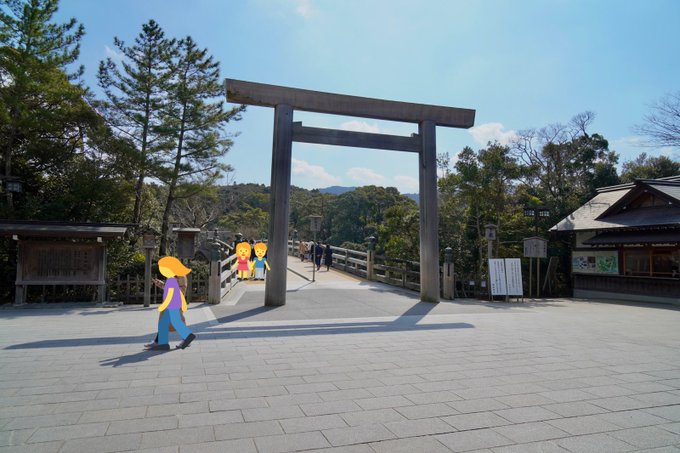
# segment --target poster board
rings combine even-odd
[[[524,257],[531,258],[547,258],[547,245],[548,241],[546,239],[538,237],[530,237],[523,240]]]
[[[489,259],[489,272],[491,288],[491,295],[516,296],[523,296],[523,287],[521,269],[521,262],[520,258],[507,258],[503,259]]]
[[[572,273],[605,274],[615,275],[619,274],[618,261],[618,251],[614,250],[610,251],[591,251],[572,251]]]
[[[507,295],[506,274],[504,259],[489,259],[489,271],[491,295]]]
[[[523,296],[523,289],[521,259],[519,258],[506,258],[505,261],[507,294],[511,296]]]

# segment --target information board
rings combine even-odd
[[[489,271],[491,290],[491,295],[506,295],[507,293],[506,277],[505,264],[504,259],[489,259]]]
[[[506,258],[505,261],[506,278],[507,288],[507,294],[511,296],[523,296],[522,268],[520,258]]]
[[[103,257],[104,249],[101,244],[91,243],[79,243],[31,241],[21,242],[22,266],[21,273],[18,272],[16,284],[86,284],[101,285],[105,284],[104,280]]]
[[[521,269],[521,262],[520,258],[508,258],[504,259],[489,259],[489,272],[491,288],[491,295],[523,296],[523,287]]]
[[[535,258],[547,258],[547,240],[543,238],[537,237],[532,237],[530,238],[526,238],[523,240],[524,250],[524,257]]]

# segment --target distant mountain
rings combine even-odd
[[[338,195],[355,190],[357,188],[355,187],[354,187],[332,186],[329,187],[317,189],[321,193],[328,193],[336,195]]]
[[[326,188],[320,188],[317,190],[321,193],[328,193],[338,195],[355,190],[357,187],[332,186],[331,186]],[[415,193],[406,193],[401,195],[403,195],[412,199],[418,204],[419,202],[419,194]]]
[[[401,195],[403,195],[412,199],[418,204],[419,204],[419,194],[417,193],[405,193]]]

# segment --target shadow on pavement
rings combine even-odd
[[[139,363],[148,360],[152,357],[164,354],[173,351],[174,349],[166,351],[143,351],[133,354],[125,356],[121,356],[103,360],[99,362],[101,366],[106,366],[117,367],[129,364]]]

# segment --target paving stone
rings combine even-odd
[[[481,412],[477,413],[463,414],[446,417],[442,417],[442,420],[460,431],[506,425],[511,423],[510,421],[492,412]]]
[[[247,422],[269,420],[276,420],[301,417],[305,415],[299,407],[300,406],[276,406],[278,407],[267,408],[242,409],[243,418]]]
[[[458,414],[458,412],[449,405],[442,403],[436,403],[434,404],[425,404],[414,406],[408,406],[395,408],[395,410],[410,419],[415,419],[446,416]]]
[[[214,426],[215,440],[223,440],[249,438],[259,437],[263,436],[283,434],[284,433],[278,421],[258,421],[260,422],[234,423]]]
[[[607,412],[607,410],[599,406],[586,402],[578,401],[580,402],[574,402],[554,404],[541,406],[548,410],[564,417],[568,417],[590,415],[605,413]]]
[[[490,448],[513,444],[514,442],[507,438],[490,429],[480,429],[439,435],[433,437],[454,452],[462,452],[481,449]]]
[[[343,413],[339,414],[349,426],[355,426],[380,423],[383,423],[395,421],[403,421],[407,419],[394,409],[380,409],[374,410]]]
[[[36,429],[34,428],[25,428],[27,429],[10,430],[6,430],[0,431],[0,446],[12,446],[24,444],[32,435]]]
[[[489,411],[504,409],[510,408],[509,406],[494,399],[484,398],[480,399],[471,400],[448,402],[447,404],[462,413],[469,413]]]
[[[318,415],[324,415],[356,411],[361,411],[362,408],[352,401],[335,401],[333,402],[316,403],[306,404],[302,404],[299,406],[304,413],[309,416]]]
[[[90,453],[95,452],[100,453],[115,452],[133,450],[138,450],[141,443],[142,435],[140,433],[132,434],[110,435],[98,437],[91,437],[79,439],[67,440],[59,451],[65,453]]]
[[[542,441],[540,442],[526,443],[519,445],[492,448],[491,453],[568,453],[569,451],[561,447],[553,441]],[[474,451],[469,453],[475,453]]]
[[[665,419],[650,414],[641,410],[633,410],[631,411],[613,412],[600,415],[601,419],[612,423],[623,428],[632,428],[655,425],[661,425],[665,423]]]
[[[671,405],[673,406],[658,407],[644,408],[643,411],[663,418],[672,421],[676,421],[680,422],[680,405]]]
[[[451,432],[456,431],[452,426],[437,418],[426,418],[428,419],[409,420],[384,423],[384,426],[398,437],[403,438]]]
[[[179,420],[178,428],[186,428],[200,426],[218,425],[230,423],[240,423],[244,421],[244,419],[241,411],[235,410],[231,411],[207,412],[191,414],[184,414],[177,416]]]
[[[178,427],[178,420],[176,416],[168,416],[166,417],[153,417],[138,419],[124,420],[114,421],[110,422],[108,429],[105,434],[109,435],[131,433],[158,431],[174,429]]]
[[[355,403],[365,410],[379,409],[386,408],[393,408],[403,406],[410,406],[414,404],[410,401],[402,396],[386,396],[382,397],[359,399],[355,400]]]
[[[609,435],[625,442],[639,448],[653,448],[680,444],[680,435],[652,426],[646,426],[648,427],[632,428],[609,433]]]
[[[541,407],[519,407],[521,408],[506,409],[494,411],[494,413],[513,423],[522,423],[547,420],[562,418],[557,414]]]
[[[88,437],[104,436],[108,427],[108,423],[88,423],[83,424],[42,428],[38,428],[32,436],[28,439],[28,443],[48,442],[55,440],[65,440]]]
[[[330,446],[329,442],[326,439],[320,432],[309,432],[307,433],[299,433],[278,435],[262,437],[257,437],[254,439],[258,453],[273,453],[292,452]]]
[[[575,435],[598,433],[622,429],[620,427],[607,421],[598,415],[592,415],[590,416],[585,416],[545,421],[549,424],[570,434]]]
[[[412,438],[392,440],[370,443],[370,447],[372,450],[367,451],[371,453],[411,453],[415,452],[438,453],[450,453],[450,450],[437,440],[431,437],[419,437],[417,438]]]
[[[14,446],[0,446],[0,453],[58,453],[64,443],[61,441],[52,441],[54,442],[49,442],[33,444],[26,445],[26,444]]]
[[[634,446],[619,440],[606,434],[591,434],[587,435],[570,437],[554,440],[555,443],[573,453],[596,453],[605,452],[609,453],[626,452],[637,450]]]
[[[654,406],[657,404],[644,402],[637,399],[626,396],[622,396],[616,397],[591,400],[588,402],[604,408],[610,411],[620,411],[645,408]]]
[[[492,429],[505,437],[512,440],[517,443],[526,443],[535,442],[564,437],[568,437],[569,434],[550,425],[544,422],[534,422],[530,423],[525,423],[496,427]]]
[[[193,414],[195,413],[208,412],[209,408],[209,403],[206,401],[197,401],[199,402],[158,405],[150,406],[146,408],[146,416],[152,417],[174,415]],[[137,408],[128,408],[131,409],[139,409]]]
[[[295,418],[291,418],[279,421],[281,425],[286,433],[291,433],[315,431],[320,431],[324,429],[346,427],[348,426],[344,419],[336,414],[331,415],[327,415]]]
[[[241,398],[237,399],[222,399],[209,401],[209,407],[211,412],[220,411],[227,411],[239,409],[262,408],[268,407],[267,401],[263,398]]]
[[[236,440],[218,441],[185,445],[179,446],[179,453],[223,453],[227,452],[250,453],[258,453],[257,449],[253,440],[251,439],[240,439]]]
[[[215,440],[215,436],[213,432],[213,427],[193,427],[191,428],[183,428],[163,431],[147,432],[142,434],[141,448],[151,448],[178,445],[194,444],[198,443],[209,442]]]
[[[322,432],[331,445],[336,446],[347,445],[361,443],[372,442],[395,438],[395,435],[382,425],[376,424],[372,425],[365,425],[346,428],[338,428],[323,430]]]
[[[24,417],[17,417],[12,420],[1,429],[5,430],[14,430],[32,428],[71,425],[77,423],[81,416],[81,413],[70,413]]]

